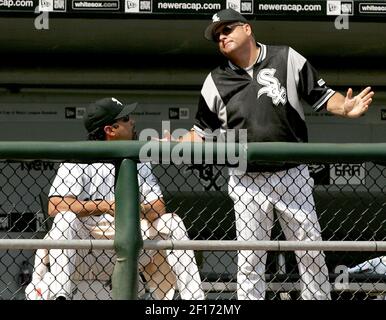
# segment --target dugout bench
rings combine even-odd
[[[331,286],[331,291],[332,299],[339,295],[342,299],[371,299],[375,297],[386,296],[386,275],[362,274],[348,274],[348,283],[343,284],[339,274],[331,273],[329,275]],[[236,295],[237,283],[234,275],[224,273],[220,275],[213,273],[202,273],[203,285],[203,290],[208,294],[215,294],[211,296],[221,298],[221,295],[230,294],[236,299]],[[300,278],[297,274],[266,274],[267,292],[267,296],[277,293],[277,300],[281,297],[280,293],[285,293],[299,296],[300,286],[299,282]]]

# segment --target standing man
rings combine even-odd
[[[230,8],[214,14],[212,23],[206,28],[204,35],[206,39],[216,42],[220,51],[229,60],[208,74],[202,88],[195,123],[189,134],[180,139],[180,141],[202,141],[217,129],[221,131],[247,129],[247,142],[308,142],[308,137],[303,108],[310,105],[315,112],[325,108],[331,113],[349,118],[357,118],[366,112],[374,94],[369,87],[353,97],[353,90],[349,88],[345,97],[328,87],[308,61],[289,46],[271,46],[256,42],[250,24],[241,14]],[[287,240],[321,240],[321,230],[316,213],[312,193],[313,183],[306,165],[287,164],[268,165],[249,164],[245,175],[230,170],[229,193],[234,203],[237,239],[242,241],[269,240],[273,222],[273,209],[277,212],[280,223]],[[316,251],[295,251],[301,280],[301,299],[330,299],[330,286],[324,253]],[[266,290],[265,276],[266,252],[243,250],[238,253],[238,299],[264,299]]]
[[[60,167],[49,192],[48,214],[55,219],[47,238],[56,240],[65,239],[113,239],[115,234],[114,221],[115,204],[114,193],[115,169],[113,164],[105,163],[82,164],[78,163],[63,163]],[[142,217],[141,226],[143,239],[153,239],[158,238],[178,240],[189,240],[183,221],[175,214],[166,213],[165,206],[160,188],[155,177],[152,173],[150,164],[142,163],[138,165],[138,177],[140,190],[141,212]],[[71,277],[77,270],[86,270],[92,273],[97,277],[108,277],[112,274],[115,258],[115,252],[111,250],[96,250],[50,249],[50,272],[55,280],[50,287],[54,298],[70,299],[72,294],[72,285]],[[132,140],[136,139],[135,123],[130,114],[135,109],[136,104],[124,105],[115,98],[106,98],[97,101],[87,107],[83,122],[89,134],[89,140],[104,140],[108,141],[125,140]],[[189,250],[166,250],[166,259],[175,276],[180,294],[182,299],[204,299],[204,294],[201,288],[201,281],[193,251]],[[152,261],[156,252],[152,251],[144,251],[140,257],[140,267],[145,269]],[[149,281],[156,285],[162,283],[150,277]],[[160,293],[167,298],[173,298],[167,293]],[[79,267],[82,263],[86,268]],[[158,272],[153,268],[152,273]],[[156,291],[160,289],[152,287]],[[168,276],[163,274],[164,278]]]

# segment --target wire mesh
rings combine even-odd
[[[343,240],[347,241],[386,240],[385,217],[385,200],[386,170],[384,164],[367,162],[360,164],[341,163],[331,164],[316,163],[308,166],[309,172],[300,169],[290,176],[279,173],[255,175],[251,174],[244,180],[231,181],[226,168],[215,165],[153,165],[152,170],[139,170],[140,181],[141,201],[145,204],[161,196],[164,200],[167,213],[173,213],[172,220],[186,230],[185,236],[191,239],[203,240],[270,239],[312,239],[321,235],[323,240]],[[384,286],[386,270],[386,261],[379,253],[359,252],[329,252],[319,261],[318,253],[300,252],[297,257],[293,252],[263,252],[253,258],[245,257],[245,263],[251,261],[251,269],[260,268],[261,283],[267,284],[258,294],[267,299],[293,299],[316,298],[323,289],[323,283],[317,283],[318,269],[325,262],[332,299],[383,299],[386,294]],[[42,239],[55,226],[54,219],[48,215],[48,197],[60,164],[56,162],[36,160],[19,162],[0,161],[0,234],[2,239]],[[185,260],[174,252],[146,253],[142,254],[140,270],[141,276],[139,295],[141,299],[167,299],[194,298],[195,292],[181,294],[176,285],[175,273],[170,275],[170,255],[184,261],[188,260],[197,265],[206,299],[240,299],[240,291],[237,287],[237,279],[240,275],[240,251],[195,251],[193,257],[188,255]],[[75,255],[70,278],[72,283],[70,295],[72,299],[111,299],[111,275],[114,263],[114,252],[87,250],[83,252],[72,250]],[[36,273],[36,250],[5,250],[0,252],[0,295],[2,299],[26,299],[26,288]],[[112,164],[100,164],[90,169],[86,164],[80,165],[75,164],[63,177],[62,187],[67,185],[68,189],[77,189],[76,181],[87,187],[88,193],[74,193],[73,198],[81,197],[83,202],[91,200],[97,204],[114,201],[114,169]],[[96,215],[80,219],[74,215],[67,224],[75,230],[60,230],[76,238],[112,239],[114,233],[114,219],[104,219],[106,215]],[[61,253],[55,257],[42,251],[41,265],[49,272],[52,263],[56,263]],[[77,220],[97,227],[80,231]],[[143,238],[150,237],[150,223],[142,226]],[[303,275],[311,270],[316,270],[315,280]],[[66,198],[55,205],[71,205]],[[311,217],[303,212],[303,208],[316,214]],[[160,238],[172,237],[172,232],[168,231]],[[84,170],[88,172],[89,179],[84,180]],[[149,183],[148,189],[143,188],[143,183]],[[253,219],[239,223],[246,217]],[[52,283],[58,280],[48,277]],[[40,298],[47,298],[42,292]],[[253,288],[261,288],[260,284]]]

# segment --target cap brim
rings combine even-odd
[[[125,105],[121,112],[113,119],[118,119],[126,116],[132,113],[137,108],[138,104],[139,103],[132,103],[134,104]]]
[[[224,24],[228,24],[228,23],[233,21],[233,20],[231,21],[220,21],[212,23],[205,29],[204,36],[207,40],[212,41],[217,41],[214,39],[214,35],[213,33],[220,25]]]
[[[206,28],[204,32],[204,36],[207,40],[212,41],[216,41],[214,38],[214,32],[220,25],[224,24],[228,24],[233,22],[237,22],[248,23],[248,21],[243,17],[239,17],[241,18],[231,18],[220,20],[222,21],[213,22]]]

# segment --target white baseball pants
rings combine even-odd
[[[229,193],[234,203],[237,240],[244,241],[269,240],[274,221],[273,214],[275,208],[281,226],[287,240],[312,241],[321,240],[321,231],[315,210],[314,200],[312,194],[313,181],[310,177],[307,166],[301,165],[288,170],[272,173],[248,173],[242,176],[231,175],[229,181]],[[305,300],[325,300],[330,299],[330,285],[324,253],[317,251],[295,251],[301,282],[301,297]],[[265,299],[266,286],[265,277],[265,271],[267,251],[240,250],[238,254],[238,272],[237,276],[238,288],[238,299],[243,300]]]
[[[177,283],[177,287],[183,300],[201,300],[205,299],[205,296],[201,286],[201,280],[193,250],[166,250],[166,259],[176,277]],[[151,225],[145,220],[141,220],[141,227],[143,234],[143,239],[161,239],[184,240],[189,240],[188,234],[184,224],[180,217],[175,214],[163,214],[160,218],[156,219]]]
[[[71,298],[72,293],[73,283],[70,276],[77,272],[81,273],[81,276],[86,278],[89,273],[93,274],[94,278],[103,279],[108,279],[112,274],[116,257],[114,251],[110,250],[79,250],[67,249],[63,250],[57,249],[50,249],[50,259],[51,273],[55,279],[51,286],[52,296],[64,295]],[[180,292],[181,298],[187,300],[200,299],[204,299],[204,294],[201,288],[201,281],[193,250],[167,250],[166,255],[166,259],[177,279],[177,286]],[[90,230],[95,229],[95,223],[87,224],[93,221],[90,216],[86,219],[78,219],[76,215],[72,212],[61,212],[56,215],[51,229],[49,233],[49,238],[54,240],[67,239],[90,239]],[[189,240],[186,229],[181,219],[176,214],[164,214],[153,222],[153,227],[149,227],[149,225],[141,223],[142,234],[144,239],[153,239],[158,237],[163,239],[184,240]],[[143,268],[152,261],[152,257],[157,251],[150,250],[140,254],[139,260],[140,268]]]

